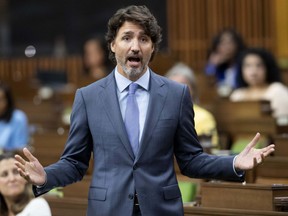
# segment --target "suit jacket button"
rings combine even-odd
[[[133,166],[133,170],[136,170],[138,167],[136,164]]]
[[[133,199],[134,197],[134,195],[133,194],[129,194],[128,197],[129,199]]]

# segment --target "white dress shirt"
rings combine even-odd
[[[149,101],[150,96],[149,92],[150,72],[149,68],[147,68],[146,72],[136,81],[135,81],[139,86],[135,94],[139,110],[139,143],[140,143],[142,136],[146,118]],[[120,108],[123,120],[124,122],[125,117],[125,113],[127,101],[128,93],[128,86],[133,82],[119,73],[116,66],[115,72],[115,76],[117,88],[117,94],[119,101]]]

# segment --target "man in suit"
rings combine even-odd
[[[181,196],[173,166],[173,156],[175,155],[182,173],[190,177],[220,179],[235,181],[243,180],[243,170],[251,169],[274,150],[274,145],[261,149],[255,149],[254,146],[259,139],[259,133],[238,156],[221,157],[205,154],[198,140],[194,127],[192,105],[188,87],[169,80],[156,74],[149,69],[148,64],[157,50],[161,37],[161,31],[155,18],[145,6],[129,6],[117,11],[109,21],[108,26],[107,41],[110,46],[111,58],[116,60],[117,65],[114,71],[105,78],[81,89],[77,90],[72,112],[70,133],[61,159],[56,163],[44,168],[38,161],[27,149],[23,150],[27,160],[16,155],[18,169],[21,175],[34,185],[34,194],[38,196],[56,187],[67,185],[82,179],[88,167],[92,151],[94,162],[92,182],[89,190],[87,215],[91,216],[140,215],[155,216],[184,215]]]

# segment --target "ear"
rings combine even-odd
[[[113,53],[115,53],[115,42],[113,40],[110,44],[110,48]]]
[[[152,44],[152,53],[153,53],[155,49],[154,48],[154,44]]]

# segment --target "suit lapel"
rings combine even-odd
[[[119,102],[117,94],[117,88],[114,76],[114,70],[107,78],[107,82],[102,85],[104,89],[102,96],[102,100],[105,107],[105,110],[110,120],[110,121],[121,140],[126,150],[130,156],[133,160],[135,159],[127,134],[125,127],[120,109]]]
[[[152,72],[151,71],[150,86],[150,95],[149,104],[146,117],[144,129],[142,136],[142,138],[140,144],[140,148],[137,156],[135,161],[136,163],[143,153],[149,142],[148,142],[151,137],[152,134],[157,123],[161,112],[163,108],[167,92],[164,83],[157,75]]]

